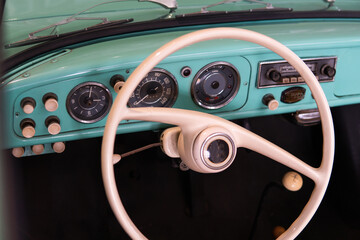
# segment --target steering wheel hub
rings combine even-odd
[[[201,132],[197,137],[193,146],[193,150],[194,158],[197,162],[199,164],[203,165],[204,171],[207,167],[212,172],[216,171],[217,172],[224,170],[231,165],[235,158],[236,154],[236,146],[230,134],[225,130],[218,127],[211,127]],[[198,161],[199,158],[202,161]]]

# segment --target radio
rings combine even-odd
[[[305,84],[304,80],[296,70],[286,61],[273,61],[269,62],[261,62],[259,65],[259,69],[257,85],[258,88],[262,88],[293,85]],[[302,59],[305,63],[314,74],[319,82],[325,82],[334,81],[334,77],[336,73],[336,65],[337,57],[325,57],[323,58]]]

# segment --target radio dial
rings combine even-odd
[[[270,80],[274,81],[275,82],[279,82],[281,80],[281,76],[280,72],[275,69],[269,69],[266,74],[266,77]]]
[[[322,66],[321,71],[322,74],[327,76],[330,77],[334,77],[336,73],[336,70],[332,67],[331,66],[326,64],[327,65]]]

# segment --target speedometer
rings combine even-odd
[[[178,88],[177,83],[175,78],[172,74],[167,71],[163,69],[156,68],[149,72],[145,78],[141,80],[141,81],[133,93],[128,102],[129,107],[171,107],[174,103],[177,97],[178,92]]]

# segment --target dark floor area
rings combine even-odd
[[[142,232],[151,239],[273,239],[272,230],[277,225],[288,227],[301,211],[308,199],[313,187],[312,181],[305,179],[303,188],[297,192],[289,192],[278,185],[282,177],[289,169],[265,157],[245,149],[238,149],[237,160],[225,171],[218,174],[201,174],[190,171],[183,172],[176,168],[177,162],[165,156],[158,147],[123,159],[115,168],[118,186],[123,202],[130,216]],[[100,167],[100,156],[101,138],[67,143],[67,148],[64,153],[14,159],[9,156],[7,160],[9,204],[10,218],[14,239],[89,239],[129,239],[116,220],[107,202],[103,188]],[[335,166],[330,186],[321,207],[305,230],[297,239],[360,239],[359,204],[359,182],[360,176],[358,171],[360,154],[355,153],[359,151],[360,121],[353,120],[356,114],[360,116],[360,107],[357,105],[333,109],[337,140]],[[313,166],[318,166],[321,158],[322,145],[321,126],[302,127],[289,122],[283,115],[238,121],[239,124],[249,126],[251,130],[284,148]],[[116,151],[122,153],[158,141],[160,132],[144,132],[117,136]],[[265,188],[267,190],[260,208],[259,203]],[[257,222],[254,220],[259,207]]]

